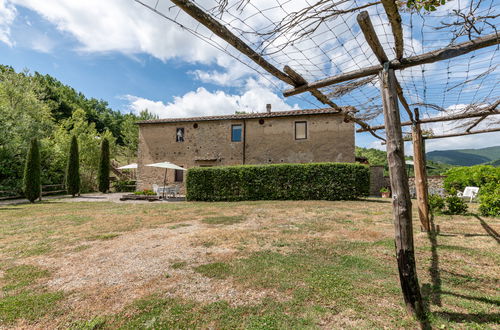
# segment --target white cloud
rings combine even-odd
[[[54,40],[53,40],[45,34],[38,33],[34,33],[36,34],[32,36],[32,40],[30,41],[31,45],[30,44],[31,48],[37,51],[44,53],[49,53],[52,51],[56,44]]]
[[[0,0],[0,41],[6,44],[11,47],[14,45],[13,41],[11,40],[10,33],[10,27],[14,20],[16,16],[16,11],[15,7],[11,4],[6,1],[8,0]]]
[[[266,108],[266,104],[271,104],[274,110],[279,111],[299,109],[298,105],[291,106],[287,104],[279,97],[269,89],[259,84],[255,80],[251,79],[247,81],[244,92],[240,95],[228,94],[222,91],[211,92],[202,87],[194,91],[189,92],[182,96],[175,96],[173,102],[165,103],[161,101],[155,101],[131,95],[124,96],[130,102],[129,106],[130,110],[137,113],[145,109],[158,115],[162,118],[175,118],[216,115],[233,114],[237,111],[254,112],[264,112]]]
[[[44,1],[34,0],[9,0],[13,4],[25,7],[35,11],[47,20],[52,23],[62,32],[71,34],[78,41],[80,45],[78,50],[84,52],[111,52],[115,51],[132,55],[142,53],[146,53],[162,60],[178,57],[182,57],[186,61],[198,61],[208,63],[221,54],[217,50],[183,30],[179,27],[131,0],[126,1],[120,0],[89,0],[83,1],[49,0]],[[166,1],[160,1],[161,4],[171,5]],[[193,22],[187,22],[187,26],[193,26]]]

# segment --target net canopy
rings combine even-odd
[[[281,71],[286,64],[309,82],[381,64],[365,39],[356,17],[364,10],[368,13],[379,40],[389,60],[398,59],[397,44],[386,9],[380,1],[348,0],[197,0],[192,2],[211,18],[220,23],[269,63]],[[396,70],[396,76],[405,99],[411,108],[418,107],[421,119],[484,111],[495,112],[500,98],[500,62],[499,45],[497,40],[492,45],[452,58]],[[431,10],[409,6],[403,0],[398,6],[402,30],[402,56],[407,58],[480,38],[497,33],[496,26],[500,26],[500,14],[494,0],[452,0]],[[353,116],[371,126],[383,125],[382,106],[378,76],[374,74],[317,89],[331,102],[322,102],[308,93],[293,96],[313,107],[322,107],[333,103],[341,107],[354,107]],[[222,39],[169,0],[134,0],[225,53],[240,69],[264,79],[280,91],[294,87],[281,80]],[[500,128],[500,116],[488,116],[462,119],[451,124],[434,124],[426,126],[429,135],[434,130],[443,132],[460,130],[467,132],[489,128]],[[412,121],[411,114],[401,110],[401,121]]]

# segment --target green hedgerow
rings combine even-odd
[[[32,138],[29,149],[27,154],[24,172],[23,183],[23,190],[26,198],[32,203],[41,196],[41,171],[40,154],[38,142],[36,138]]]
[[[79,163],[79,157],[78,142],[76,136],[72,136],[70,148],[68,158],[66,173],[66,188],[68,193],[74,197],[80,193],[80,186],[81,180],[80,182]]]
[[[369,168],[365,165],[346,163],[313,163],[311,164],[285,164],[228,166],[204,168],[202,167],[192,168],[188,170],[186,186],[187,190],[187,196],[188,200],[211,201],[275,200],[347,200],[369,195]]]

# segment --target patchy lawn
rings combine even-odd
[[[369,199],[349,202],[303,201],[219,203],[170,203],[140,204],[47,202],[33,205],[3,206],[0,210],[0,327],[97,329],[102,328],[249,328],[256,329],[299,328],[416,328],[419,324],[406,314],[400,291],[394,253],[392,216],[390,200]],[[439,216],[434,221],[436,231],[430,235],[421,232],[415,219],[415,240],[420,283],[428,306],[431,325],[438,328],[497,328],[500,321],[500,264],[499,243],[500,219],[470,216]]]

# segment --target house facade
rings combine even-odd
[[[137,189],[151,189],[152,184],[162,184],[165,171],[158,168],[148,167],[144,165],[165,161],[174,163],[187,169],[198,166],[212,166],[254,164],[303,163],[318,162],[354,162],[354,122],[344,122],[344,117],[334,108],[286,111],[270,111],[263,113],[256,113],[201,117],[149,120],[139,122],[139,139]],[[167,183],[183,185],[186,171],[167,170]]]

